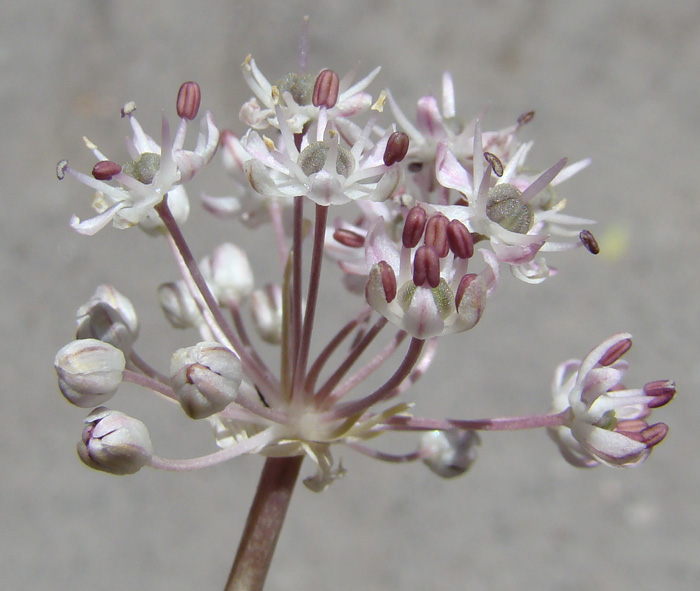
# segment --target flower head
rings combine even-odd
[[[178,110],[182,119],[173,140],[168,119],[163,115],[160,145],[144,132],[134,115],[135,103],[127,103],[122,110],[122,117],[128,117],[134,136],[126,141],[130,160],[122,166],[110,160],[88,139],[84,138],[87,147],[92,150],[98,161],[91,176],[73,170],[64,159],[57,165],[57,176],[61,180],[67,173],[96,191],[92,206],[99,215],[82,221],[74,215],[70,225],[81,234],[93,235],[111,222],[117,228],[122,229],[138,225],[146,232],[156,234],[163,230],[160,220],[153,208],[168,194],[170,207],[174,210],[178,219],[184,222],[189,212],[189,204],[182,185],[188,181],[211,160],[218,143],[219,133],[209,112],[202,120],[201,129],[195,150],[183,149],[189,120],[193,118],[199,106],[198,85],[192,92],[192,83],[186,83],[178,96]]]
[[[549,428],[549,434],[559,447],[566,460],[579,467],[591,467],[600,463],[613,466],[630,466],[639,464],[647,458],[652,448],[663,440],[668,430],[664,423],[648,424],[646,420],[652,410],[669,402],[675,396],[675,384],[669,380],[654,381],[638,389],[627,389],[620,385],[628,364],[619,358],[631,347],[631,334],[621,333],[611,337],[594,349],[581,361],[572,360],[561,364],[556,371],[553,384],[553,411],[560,412],[568,410],[571,419],[566,426]]]

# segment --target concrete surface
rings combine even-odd
[[[109,281],[134,300],[143,324],[140,350],[163,369],[174,346],[193,340],[166,327],[155,302],[154,286],[176,275],[166,247],[136,232],[104,231],[91,240],[77,235],[66,225],[72,212],[85,210],[90,191],[72,181],[56,182],[53,167],[62,157],[86,171],[93,163],[80,138],[86,134],[109,154],[119,154],[127,131],[117,112],[126,100],[136,100],[144,126],[157,130],[161,109],[171,114],[179,83],[196,78],[219,125],[242,131],[236,111],[249,94],[237,67],[249,52],[271,78],[292,69],[302,14],[312,15],[312,68],[331,66],[343,73],[359,59],[363,68],[385,66],[373,88],[390,87],[408,113],[422,93],[439,87],[442,70],[454,72],[459,113],[468,118],[490,100],[489,128],[502,127],[530,108],[538,112],[524,137],[537,139],[531,163],[543,168],[563,155],[594,158],[593,166],[563,187],[571,213],[602,220],[596,231],[618,255],[594,258],[581,251],[551,259],[562,272],[545,286],[528,287],[507,276],[477,330],[447,340],[432,371],[412,396],[422,414],[476,418],[547,410],[551,374],[558,361],[581,356],[611,333],[628,329],[636,338],[628,384],[669,377],[677,379],[679,399],[656,415],[671,426],[670,435],[644,466],[633,470],[576,470],[565,463],[543,432],[485,435],[479,461],[467,476],[450,482],[439,480],[420,465],[389,466],[340,450],[349,474],[322,495],[297,490],[269,579],[268,590],[540,590],[697,589],[700,578],[699,444],[698,275],[700,200],[697,182],[700,127],[700,5],[694,0],[593,2],[466,0],[433,3],[395,0],[223,2],[69,0],[50,2],[4,2],[0,12],[0,175],[1,371],[0,582],[1,589],[202,590],[222,588],[261,466],[261,458],[247,458],[195,474],[167,474],[146,470],[133,477],[115,478],[85,469],[73,452],[86,414],[65,404],[57,390],[52,364],[54,353],[72,337],[74,312],[99,283]],[[144,419],[161,454],[182,457],[210,450],[209,430],[189,423],[131,389],[113,404]],[[189,236],[202,254],[223,238],[253,244],[255,234],[208,218],[195,204]],[[211,193],[226,194],[226,177],[216,170],[198,181]],[[610,241],[627,233],[627,246],[616,252]]]

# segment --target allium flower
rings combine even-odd
[[[631,334],[621,333],[611,337],[594,349],[581,361],[567,361],[557,368],[553,383],[553,412],[569,411],[570,419],[567,425],[549,428],[549,433],[568,462],[578,467],[591,467],[600,463],[613,466],[632,466],[641,463],[648,457],[652,448],[663,440],[668,430],[664,423],[647,424],[646,420],[652,410],[669,402],[675,394],[675,386],[672,381],[664,380],[649,383],[638,389],[626,389],[620,384],[628,365],[619,358],[631,347]]]
[[[360,199],[384,201],[397,189],[402,177],[402,170],[398,162],[388,166],[384,163],[384,155],[392,132],[388,131],[374,147],[368,150],[369,136],[374,121],[371,117],[363,133],[348,150],[340,144],[340,135],[334,130],[327,129],[324,120],[319,123],[315,142],[306,139],[298,150],[291,131],[285,122],[281,122],[281,145],[276,145],[267,138],[262,138],[256,131],[250,130],[242,140],[242,144],[252,157],[244,166],[252,187],[266,197],[285,198],[304,195],[320,205],[337,205]],[[281,119],[281,108],[277,104],[276,109]]]
[[[428,204],[414,206],[407,215],[399,246],[387,235],[383,219],[378,220],[368,238],[365,250],[367,268],[370,269],[366,292],[368,303],[381,314],[414,337],[422,339],[471,329],[481,317],[487,298],[498,285],[498,264],[492,254],[485,250],[481,251],[487,264],[486,268],[478,274],[468,272],[469,262],[475,251],[470,231],[459,220],[450,220]]]
[[[146,232],[156,234],[162,230],[162,225],[153,207],[162,201],[165,195],[169,195],[169,204],[179,220],[184,221],[189,214],[189,204],[182,185],[187,182],[210,161],[217,148],[219,133],[209,112],[202,121],[201,129],[195,150],[183,150],[189,120],[195,116],[199,106],[198,91],[194,94],[192,83],[185,83],[179,92],[178,113],[181,117],[180,124],[173,140],[168,119],[162,116],[161,146],[144,132],[134,115],[135,103],[127,103],[122,110],[122,116],[128,117],[133,131],[133,137],[126,141],[130,159],[123,167],[110,160],[91,142],[85,138],[86,146],[92,150],[98,161],[90,176],[73,170],[64,159],[57,166],[58,179],[62,179],[67,173],[96,191],[92,206],[99,213],[95,217],[82,221],[74,215],[70,225],[81,234],[93,235],[111,222],[117,228],[122,229],[138,225]],[[193,102],[185,102],[188,92],[195,95]]]
[[[531,144],[523,144],[510,161],[504,164],[494,155],[483,150],[481,129],[477,121],[474,139],[474,154],[482,157],[475,157],[472,172],[467,171],[443,142],[437,149],[437,179],[445,188],[457,190],[463,195],[466,203],[454,206],[434,206],[450,218],[461,220],[475,234],[488,240],[499,261],[510,265],[517,277],[527,282],[538,283],[551,274],[544,263],[532,264],[539,250],[559,250],[580,246],[580,242],[572,243],[568,246],[548,243],[549,236],[544,231],[547,224],[580,225],[591,221],[558,214],[564,205],[563,201],[548,209],[534,209],[530,201],[551,184],[560,173],[567,177],[579,170],[587,163],[578,163],[565,170],[567,159],[562,159],[523,187],[518,175]],[[492,170],[498,177],[494,185],[491,181]]]
[[[258,68],[254,59],[249,55],[241,66],[244,79],[255,95],[242,106],[240,113],[240,119],[251,128],[261,130],[271,126],[281,129],[283,125],[290,129],[292,133],[301,133],[307,124],[319,118],[319,107],[313,104],[313,93],[316,77],[310,74],[289,73],[272,85]],[[372,103],[372,97],[364,91],[382,69],[378,67],[356,83],[352,84],[354,72],[340,80],[335,105],[328,110],[328,118],[349,117],[367,111]]]

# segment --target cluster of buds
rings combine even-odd
[[[133,129],[125,165],[108,159],[86,139],[98,161],[90,176],[73,170],[64,159],[57,167],[58,178],[69,175],[96,191],[92,206],[98,215],[83,222],[74,216],[71,227],[91,236],[111,222],[117,229],[136,227],[169,243],[182,277],[158,288],[164,314],[175,328],[198,331],[197,345],[174,351],[168,373],[162,373],[137,354],[138,320],[129,300],[110,286],[102,286],[78,312],[77,339],[60,350],[55,361],[61,392],[75,406],[93,407],[77,451],[88,466],[115,474],[133,473],[145,466],[174,470],[203,468],[244,454],[261,453],[267,456],[308,456],[317,469],[304,483],[320,491],[345,472],[330,453],[337,443],[377,459],[396,462],[422,460],[434,473],[447,478],[464,473],[475,462],[480,430],[547,428],[566,459],[577,466],[638,464],[666,436],[666,425],[645,422],[650,410],[669,402],[676,392],[672,381],[655,381],[636,391],[619,386],[626,364],[619,359],[631,343],[629,335],[615,335],[578,362],[567,362],[556,371],[552,413],[525,417],[471,420],[414,417],[404,394],[426,373],[435,356],[440,336],[471,330],[483,317],[487,298],[497,289],[502,267],[527,283],[540,283],[554,274],[541,253],[583,247],[596,255],[599,249],[586,220],[561,213],[567,201],[556,196],[553,188],[589,164],[587,159],[568,166],[565,158],[535,175],[524,164],[533,142],[520,143],[516,132],[535,115],[529,111],[504,130],[482,131],[483,114],[468,123],[456,116],[452,77],[444,74],[442,107],[433,95],[419,98],[416,121],[410,121],[386,89],[374,98],[366,91],[379,73],[379,67],[357,82],[324,68],[317,76],[308,72],[307,52],[300,53],[298,70],[270,83],[249,55],[241,69],[254,95],[241,109],[239,118],[250,128],[240,138],[229,129],[220,134],[209,113],[205,114],[195,150],[183,149],[188,124],[198,115],[202,91],[193,81],[182,85],[175,104],[181,122],[173,139],[167,117],[163,117],[160,146],[140,128],[131,102],[121,110]],[[227,242],[197,263],[181,229],[190,211],[184,185],[210,162],[218,145],[234,187],[230,196],[201,196],[205,210],[259,229],[269,223],[280,270],[279,281],[257,286],[245,250]],[[179,405],[189,418],[210,422],[219,449],[201,458],[171,460],[156,456],[144,423],[103,407],[123,382],[135,383]],[[316,312],[325,295],[321,271],[325,257],[338,263],[358,310],[347,313],[333,338],[311,359]],[[403,454],[388,454],[367,444],[386,431],[422,432],[414,448]],[[404,352],[378,387],[366,387],[366,380],[388,364],[402,348]],[[383,125],[380,119],[387,103],[395,121]],[[330,208],[339,215],[328,221]]]

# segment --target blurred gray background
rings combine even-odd
[[[698,502],[699,322],[697,263],[700,217],[698,186],[700,6],[695,0],[591,2],[497,0],[421,1],[150,1],[70,0],[5,2],[0,9],[0,162],[3,214],[0,218],[1,327],[0,486],[0,586],[4,589],[192,590],[223,587],[263,460],[249,457],[198,473],[176,474],[147,471],[120,479],[86,469],[74,455],[85,412],[68,406],[58,393],[52,363],[55,352],[73,337],[75,311],[101,282],[110,282],[134,301],[143,323],[139,351],[163,369],[172,350],[196,337],[170,331],[158,310],[154,287],[177,276],[165,244],[138,233],[107,229],[89,240],[67,227],[72,212],[86,213],[91,191],[71,180],[57,182],[54,163],[68,157],[74,167],[88,172],[94,161],[80,139],[85,135],[118,159],[128,127],[117,115],[124,101],[135,100],[142,125],[157,136],[161,109],[173,117],[175,92],[182,81],[195,78],[219,126],[243,130],[236,113],[249,94],[238,67],[249,52],[272,80],[293,69],[302,15],[311,14],[311,70],[385,67],[371,91],[389,87],[410,115],[419,96],[439,88],[443,69],[454,73],[458,113],[468,119],[489,102],[488,129],[504,127],[529,108],[538,113],[522,137],[537,140],[529,163],[541,170],[565,154],[574,160],[592,156],[593,165],[561,188],[572,214],[602,220],[595,230],[607,252],[595,258],[582,251],[548,258],[561,272],[544,285],[531,288],[507,275],[477,329],[445,340],[434,368],[411,394],[421,415],[473,418],[547,411],[552,370],[561,360],[581,356],[611,333],[627,329],[635,335],[628,385],[672,376],[678,382],[678,400],[654,414],[672,427],[669,437],[640,469],[580,471],[566,464],[543,432],[484,435],[479,461],[464,478],[441,481],[421,465],[385,465],[338,448],[349,474],[321,495],[297,489],[268,582],[269,590],[517,590],[697,589],[700,578],[700,508]],[[193,424],[139,390],[127,388],[111,405],[144,419],[161,456],[186,457],[212,449],[207,427]],[[199,189],[226,195],[226,177],[215,164],[190,191],[194,210],[187,232],[200,256],[223,239],[254,245],[255,233],[206,216],[195,200]],[[263,255],[255,257],[256,271],[264,279]]]

